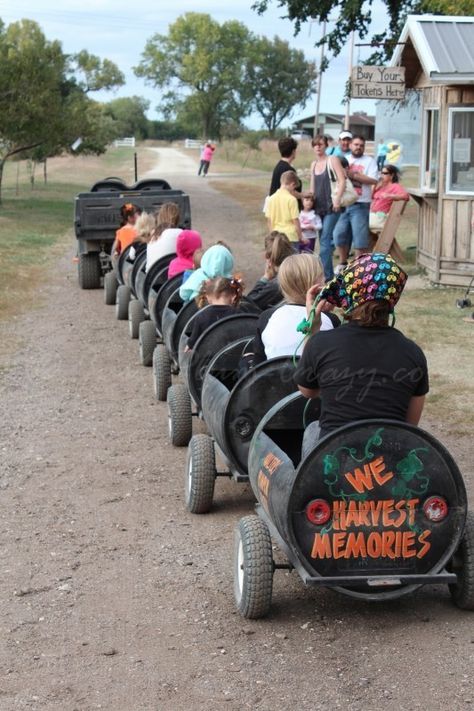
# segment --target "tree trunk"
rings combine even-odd
[[[44,184],[47,184],[47,159],[45,159],[43,165],[43,170]]]
[[[16,180],[15,195],[18,196],[19,194],[19,182],[20,166],[20,162],[18,159],[17,163]]]
[[[3,177],[4,167],[6,160],[5,158],[0,158],[0,206],[2,203],[2,183]]]

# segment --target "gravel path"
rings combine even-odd
[[[473,668],[474,652],[473,616],[454,609],[446,589],[430,587],[396,603],[369,605],[326,591],[305,589],[295,573],[276,572],[272,616],[259,622],[243,621],[235,611],[232,590],[232,539],[234,523],[253,508],[250,488],[219,479],[212,513],[203,517],[186,514],[183,502],[184,450],[174,449],[168,443],[165,405],[154,401],[150,370],[139,366],[137,342],[129,340],[126,323],[116,321],[101,292],[80,291],[71,261],[73,245],[52,271],[42,306],[2,328],[3,336],[20,335],[24,342],[1,377],[0,467],[1,561],[0,592],[0,709],[143,711],[273,709],[343,709],[347,711],[467,709],[474,706]],[[250,236],[254,231],[240,206],[194,175],[194,161],[160,148],[158,173],[191,194],[193,223],[209,242],[222,237],[234,247],[237,266],[254,265],[246,270],[249,285],[259,273],[261,257]],[[462,468],[472,472],[470,442],[463,440],[448,443]],[[430,423],[434,432],[442,437],[442,423]]]

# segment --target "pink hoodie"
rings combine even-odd
[[[190,230],[183,230],[177,238],[176,247],[177,257],[172,260],[169,265],[168,274],[169,279],[189,269],[193,269],[193,256],[196,250],[202,248],[202,242],[200,234],[196,231]]]

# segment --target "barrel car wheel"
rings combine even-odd
[[[154,322],[147,320],[141,322],[139,325],[139,351],[141,364],[148,367],[152,365],[153,361],[153,355],[156,345],[156,332]]]
[[[138,338],[139,332],[139,327],[141,323],[145,320],[144,308],[140,301],[136,300],[131,300],[128,305],[128,312],[129,334],[132,339]]]
[[[115,273],[112,271],[110,271],[105,274],[104,279],[104,301],[106,305],[114,305],[116,302],[116,295],[118,286],[118,282]]]
[[[172,381],[171,372],[171,361],[166,347],[162,344],[158,344],[155,349],[153,355],[153,375],[154,389],[157,400],[166,402],[168,390],[171,386]],[[189,438],[185,444],[188,445]]]
[[[463,535],[459,547],[454,555],[450,566],[451,570],[458,575],[458,582],[449,586],[451,595],[454,602],[459,608],[467,610],[474,610],[474,513],[468,511]]]
[[[187,446],[192,436],[192,422],[191,401],[188,389],[184,384],[171,385],[167,392],[168,414],[169,430],[170,440],[173,445],[180,447]]]
[[[192,513],[200,514],[207,513],[210,509],[212,504],[216,474],[214,445],[211,437],[205,434],[197,434],[192,437],[188,447],[185,477],[185,497],[187,509]]]
[[[96,252],[86,254],[81,254],[79,257],[78,270],[78,276],[79,286],[83,289],[95,289],[100,288],[101,267],[100,265],[99,254]]]
[[[248,619],[258,619],[268,614],[271,604],[274,565],[273,564],[272,545],[268,527],[258,516],[252,515],[241,518],[235,532],[234,559],[234,593],[237,606],[242,616]]]
[[[130,287],[124,285],[120,285],[117,290],[116,299],[116,318],[119,320],[128,320],[128,306],[130,299],[131,292]]]

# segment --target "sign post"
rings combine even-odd
[[[405,67],[381,67],[366,65],[353,67],[351,74],[351,98],[358,98],[380,100],[397,100],[404,99],[405,95]]]

